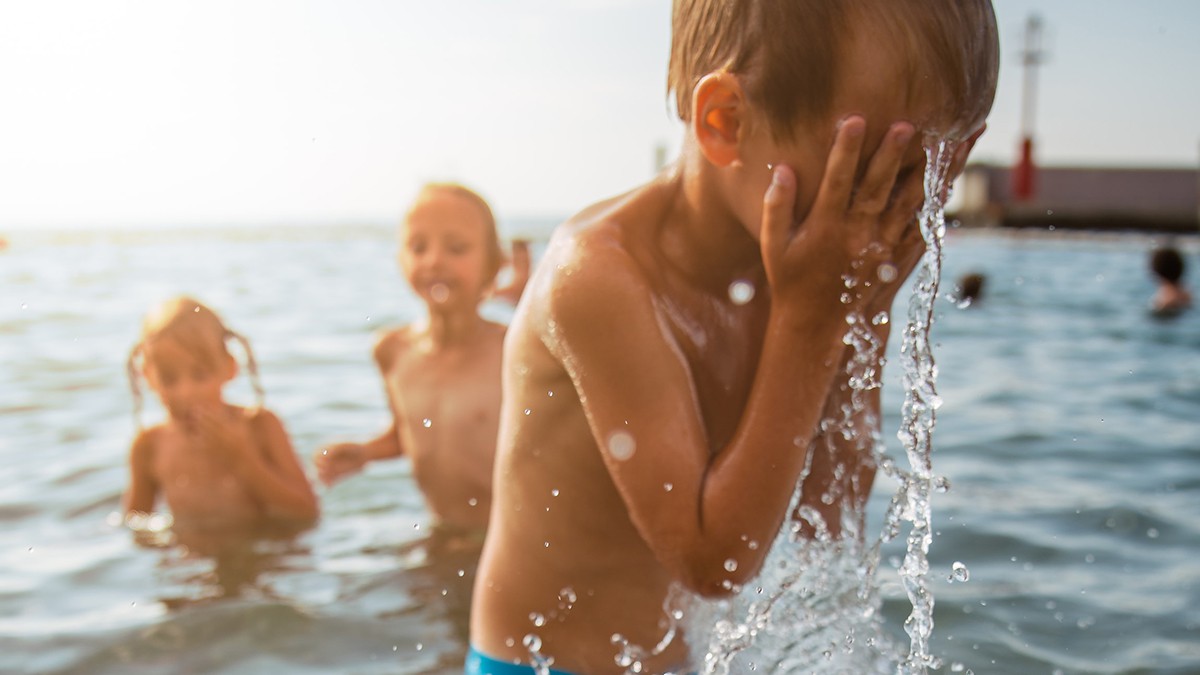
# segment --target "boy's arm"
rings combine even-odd
[[[124,495],[124,510],[126,515],[137,512],[151,513],[155,506],[158,490],[157,482],[154,476],[152,461],[154,448],[153,443],[153,435],[151,431],[141,430],[132,444],[129,456],[130,482]]]
[[[532,265],[532,260],[529,242],[523,239],[514,239],[511,243],[512,250],[509,262],[512,276],[508,284],[495,290],[494,297],[504,300],[515,305],[520,299],[531,275]]]
[[[373,358],[379,370],[393,421],[385,431],[365,443],[341,442],[322,447],[314,453],[313,460],[320,481],[326,485],[331,485],[348,476],[360,472],[369,461],[403,456],[403,450],[398,432],[399,422],[396,412],[396,406],[387,383],[389,373],[394,364],[401,337],[398,331],[390,331],[380,336],[373,349]]]
[[[687,362],[662,324],[639,269],[620,245],[590,242],[588,264],[575,266],[573,275],[563,275],[551,298],[552,326],[547,342],[571,375],[604,460],[639,532],[663,565],[688,586],[701,593],[720,594],[754,576],[781,525],[842,356],[848,306],[839,300],[845,287],[842,277],[860,260],[871,270],[893,252],[885,243],[864,254],[868,243],[898,240],[915,207],[902,219],[887,204],[907,139],[894,127],[850,198],[865,123],[845,121],[836,138],[815,206],[797,231],[791,219],[796,187],[791,171],[780,166],[765,197],[762,244],[772,303],[756,376],[735,434],[724,448],[711,448]]]

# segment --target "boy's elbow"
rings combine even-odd
[[[761,559],[743,560],[733,557],[717,560],[704,555],[704,559],[685,568],[680,580],[688,590],[705,598],[718,599],[730,597],[740,591],[743,586],[754,579],[761,565]]]

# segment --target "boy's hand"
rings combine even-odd
[[[318,450],[313,457],[320,481],[328,486],[348,476],[361,471],[368,460],[366,449],[364,445],[356,443],[337,443]]]
[[[799,227],[794,226],[795,177],[788,166],[775,166],[772,183],[764,198],[762,248],[767,277],[774,297],[802,303],[821,297],[826,302],[838,302],[848,292],[848,309],[859,307],[873,299],[884,286],[897,286],[919,259],[918,247],[912,240],[916,228],[914,216],[923,199],[922,176],[908,175],[898,187],[896,183],[903,158],[916,130],[907,122],[895,122],[870,160],[861,181],[854,181],[867,124],[861,116],[850,116],[840,124],[814,204]]]

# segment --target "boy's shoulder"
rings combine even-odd
[[[398,356],[413,343],[416,333],[415,327],[411,324],[381,330],[376,335],[372,353],[375,361],[384,370],[388,369]]]
[[[639,217],[638,208],[629,209],[622,201],[610,200],[582,212],[558,228],[547,254],[551,277],[547,299],[551,311],[592,312],[627,298],[630,292],[645,292],[647,279],[653,272],[653,249],[656,245],[649,233],[657,229],[651,218]]]

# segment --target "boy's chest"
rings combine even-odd
[[[494,363],[485,360],[466,363],[400,363],[387,374],[386,380],[390,398],[403,425],[415,436],[427,436],[436,429],[437,436],[470,434],[479,429],[481,433],[494,435],[499,408],[500,392],[499,362]]]
[[[756,372],[761,352],[767,314],[758,306],[732,305],[699,298],[677,298],[659,303],[663,324],[668,327],[675,342],[687,363],[714,447],[721,447],[732,435],[742,415]]]

